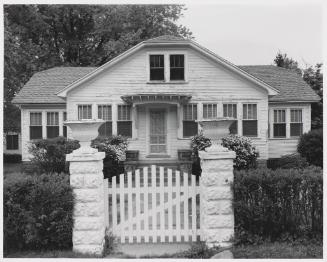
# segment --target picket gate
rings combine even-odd
[[[165,167],[153,165],[150,167],[146,167],[114,177],[109,180],[105,179],[105,189],[106,225],[118,239],[122,243],[129,243],[184,242],[197,241],[200,236],[200,207],[199,182],[198,177],[189,173],[182,172]]]

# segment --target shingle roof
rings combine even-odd
[[[166,35],[161,35],[163,36],[159,36],[154,38],[149,39],[143,42],[161,42],[178,41],[188,41],[188,40],[180,36]]]
[[[40,103],[65,103],[65,100],[57,96],[56,93],[75,81],[96,69],[95,67],[57,67],[36,73],[31,78],[14,98],[13,103],[17,104]],[[238,67],[275,88],[279,90],[281,93],[269,99],[269,101],[317,101],[320,99],[311,88],[296,72],[270,65],[258,65],[254,66],[238,66]]]
[[[97,67],[57,67],[35,73],[20,91],[13,100],[13,103],[17,104],[34,103],[65,103],[65,100],[57,96],[56,93],[63,89],[65,87],[70,84],[94,70]]]
[[[321,99],[319,97],[307,83],[303,80],[301,76],[297,74],[294,70],[291,70],[271,65],[249,65],[245,66],[237,66],[255,77],[260,79],[266,83],[279,90],[281,92],[277,95],[268,99],[272,102],[289,101],[318,101]]]

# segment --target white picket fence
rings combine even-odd
[[[106,220],[107,226],[119,239],[120,243],[177,242],[182,242],[196,241],[200,236],[200,208],[199,181],[194,175],[177,171],[164,167],[158,167],[152,164],[151,168],[147,167],[115,177],[111,181],[105,180],[105,191],[108,196],[105,200],[105,204],[107,208],[106,215]]]

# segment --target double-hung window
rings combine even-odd
[[[47,138],[54,138],[59,136],[59,113],[57,112],[47,112]]]
[[[203,118],[206,119],[212,119],[217,118],[217,104],[203,104]]]
[[[92,105],[78,105],[78,118],[79,120],[88,119],[92,119]]]
[[[183,137],[190,137],[196,135],[198,132],[198,123],[196,122],[197,118],[197,106],[198,105],[194,104],[183,105]]]
[[[175,55],[170,55],[170,80],[183,80],[185,79],[184,72],[184,55],[180,54],[173,54]]]
[[[273,131],[273,136],[276,138],[285,138],[286,136],[286,110],[284,109],[277,109],[275,110],[274,111]]]
[[[223,117],[225,117],[234,118],[235,120],[231,125],[229,129],[230,133],[233,134],[237,134],[238,132],[237,114],[237,104],[223,104]]]
[[[30,115],[30,140],[37,139],[42,139],[42,113],[40,112],[31,112]]]
[[[290,112],[290,136],[293,137],[301,136],[303,132],[302,114],[302,109],[291,109]]]
[[[7,150],[17,150],[18,148],[18,135],[16,134],[10,135],[12,134],[8,134],[7,136],[6,134],[6,146]]]
[[[128,137],[132,137],[132,129],[131,110],[131,106],[129,105],[118,105],[118,112],[117,131],[118,135],[120,135]]]
[[[258,131],[257,132],[258,127],[257,116],[257,105],[255,104],[243,104],[243,122],[242,120],[243,128],[243,136],[256,137],[257,137]]]
[[[165,76],[164,59],[164,55],[150,55],[150,81],[163,81],[165,80]]]
[[[98,118],[101,119],[105,120],[106,122],[102,124],[99,128],[99,136],[102,136],[107,137],[112,135],[112,109],[111,105],[98,105]]]
[[[67,138],[67,126],[65,125],[63,125],[63,136]],[[67,119],[67,112],[63,112],[63,121],[66,121]]]

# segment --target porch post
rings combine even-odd
[[[201,159],[201,163],[202,173],[200,179],[200,191],[201,211],[200,209],[201,219],[200,223],[201,231],[201,240],[205,241],[209,247],[216,245],[223,247],[230,246],[232,237],[234,236],[234,213],[232,208],[233,192],[232,194],[231,182],[233,182],[233,160],[235,157],[235,152],[230,151],[226,148],[219,145],[212,145],[211,147],[206,149],[206,151],[200,151],[199,155]]]

